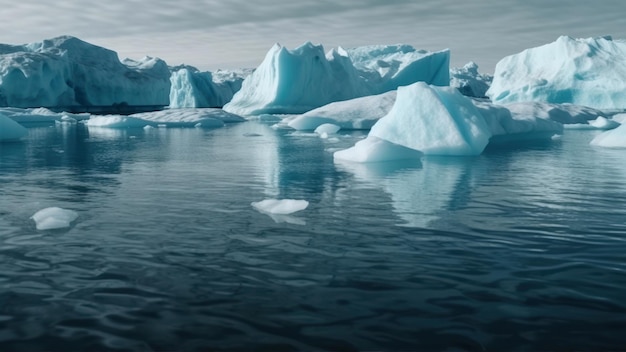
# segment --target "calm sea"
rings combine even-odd
[[[349,146],[365,134],[356,132],[326,139],[248,121],[214,130],[184,129],[123,130],[87,129],[84,125],[31,127],[25,142],[0,144],[0,351],[69,351],[342,350],[415,350],[526,351],[549,350],[618,350],[626,348],[626,153],[622,150],[597,149],[587,145],[597,132],[568,130],[561,139],[534,145],[512,145],[490,148],[478,157],[424,158],[420,161],[366,165],[334,164],[331,151]],[[80,214],[70,229],[38,231],[29,216],[50,205],[74,210]],[[271,216],[256,211],[249,203],[269,198],[307,199],[309,208],[289,216]]]

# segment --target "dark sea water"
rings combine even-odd
[[[84,125],[31,127],[29,137],[21,143],[0,144],[0,351],[206,351],[211,350],[452,351],[626,350],[626,151],[594,148],[587,144],[598,132],[567,130],[562,139],[533,145],[490,148],[478,157],[424,158],[420,161],[374,165],[334,164],[330,150],[351,146],[362,133],[328,140],[269,127],[261,122],[245,122],[220,129],[88,130]],[[50,205],[75,210],[80,215],[69,229],[38,232],[29,216]],[[249,203],[269,198],[307,199],[311,205],[300,213],[274,218],[255,210]]]

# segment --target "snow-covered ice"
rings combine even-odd
[[[242,87],[228,104],[224,105],[224,110],[244,116],[267,114],[300,114],[330,103],[381,93],[395,89],[400,85],[408,84],[421,80],[434,84],[449,85],[449,50],[437,52],[417,51],[409,46],[381,46],[357,48],[347,51],[341,48],[331,50],[325,54],[322,46],[308,42],[292,51],[278,44],[272,47],[259,67],[243,81]]]
[[[572,124],[564,125],[565,128],[570,129],[579,129],[602,130],[609,130],[619,127],[620,123],[611,119],[607,119],[606,117],[600,116],[595,119],[596,120],[591,120],[587,123],[581,124]]]
[[[609,148],[626,148],[626,124],[623,124],[618,127],[612,130],[607,131],[603,132],[594,138],[590,143],[593,147],[594,146]]]
[[[520,101],[535,101],[553,103],[569,103],[601,109],[626,109],[626,60],[626,42],[604,37],[577,39],[562,35],[554,42],[541,46],[524,50],[520,53],[503,58],[496,66],[493,81],[486,94],[496,103],[508,103]]]
[[[331,123],[339,126],[344,130],[369,130],[376,122],[390,111],[395,101],[397,92],[394,90],[385,93],[357,98],[328,104],[292,118],[288,122],[288,126],[297,130],[314,130],[319,126],[325,123]]]
[[[168,109],[160,111],[140,113],[126,116],[118,115],[106,115],[98,116],[94,115],[86,122],[86,126],[95,127],[120,128],[131,128],[148,126],[159,127],[191,127],[214,128],[222,127],[226,123],[242,122],[246,120],[241,117],[227,112],[220,109],[210,108],[199,108],[195,109]]]
[[[491,134],[489,128],[478,110],[469,99],[460,94],[455,88],[430,86],[422,81],[408,86],[398,88],[396,101],[390,112],[373,126],[369,135],[422,152],[426,155],[477,155],[481,153],[489,141]]]
[[[126,60],[122,63],[115,52],[80,40],[70,36],[62,36],[40,42],[21,45],[0,45],[0,106],[23,107],[94,106],[110,106],[114,104],[143,105],[168,105],[170,89],[170,71],[165,62],[157,58],[145,57],[140,61]]]
[[[84,113],[77,114],[65,112],[57,113],[45,108],[24,108],[4,107],[0,107],[0,113],[8,117],[21,124],[38,123],[48,123],[52,124],[56,122],[61,122],[62,120],[70,118],[76,121],[81,121],[89,119],[90,114]]]
[[[536,103],[522,103],[506,105],[498,105],[485,101],[475,100],[471,100],[484,119],[492,135],[489,141],[489,144],[505,143],[514,141],[525,140],[550,140],[554,134],[563,134],[563,125],[551,119],[546,115],[535,114],[533,107]]]
[[[398,160],[419,159],[423,155],[420,151],[392,143],[374,136],[370,136],[357,142],[354,146],[347,149],[336,151],[333,155],[335,161],[344,161],[360,163],[372,163]]]
[[[12,141],[16,141],[27,135],[28,133],[27,129],[22,126],[10,118],[0,113],[0,142]]]
[[[473,62],[469,62],[461,68],[450,68],[450,86],[457,88],[463,95],[471,97],[482,98],[486,98],[486,93],[493,79],[493,76],[479,73],[477,64]]]
[[[262,212],[270,214],[286,215],[303,210],[307,208],[309,204],[309,202],[305,200],[289,199],[267,199],[257,202],[252,202],[251,205],[256,209]]]
[[[71,223],[78,217],[78,213],[72,210],[65,209],[57,207],[50,207],[38,211],[30,218],[35,221],[37,230],[49,230],[69,227]]]

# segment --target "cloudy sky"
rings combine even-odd
[[[63,0],[52,1],[32,0],[0,0],[0,44],[21,44],[39,41],[61,35],[71,35],[91,43],[117,51],[120,57],[138,59],[146,55],[161,57],[171,65],[186,63],[207,71],[220,68],[256,67],[273,44],[277,42],[291,48],[308,41],[323,44],[326,49],[338,46],[351,47],[370,44],[408,43],[419,49],[434,50],[451,48],[451,66],[460,66],[471,60],[475,61],[483,72],[491,72],[499,59],[527,48],[554,41],[560,35],[579,37],[611,35],[615,38],[626,39],[625,13],[626,3],[622,0],[575,0],[561,1],[527,0],[303,0]]]

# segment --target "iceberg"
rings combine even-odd
[[[71,223],[78,217],[78,213],[74,211],[57,207],[50,207],[38,211],[30,218],[35,221],[37,230],[48,230],[64,228],[69,227]]]
[[[449,50],[437,52],[417,51],[409,46],[383,46],[352,49],[347,51],[340,47],[325,54],[322,46],[308,42],[292,51],[278,44],[272,47],[259,67],[243,81],[241,88],[223,108],[227,111],[244,116],[251,116],[265,114],[301,114],[330,103],[383,93],[395,89],[399,86],[422,80],[428,83],[444,85],[449,84]]]
[[[62,36],[40,42],[21,45],[0,45],[0,106],[6,106],[27,108],[36,107],[93,106],[132,105],[145,106],[165,106],[169,105],[170,81],[170,72],[165,62],[157,58],[145,57],[140,61],[126,60],[122,63],[115,52],[80,40],[70,36]]]
[[[478,64],[473,62],[469,62],[461,68],[454,68],[450,69],[450,86],[458,89],[464,96],[479,98],[486,98],[486,93],[493,79],[493,76],[478,73]]]
[[[495,102],[501,104],[525,101],[533,101],[562,104],[568,103],[602,109],[626,109],[626,65],[626,42],[613,40],[609,37],[577,39],[561,35],[555,42],[534,48],[506,57],[497,63],[492,84],[486,94]]]
[[[328,104],[292,118],[286,125],[297,130],[314,130],[319,126],[326,123],[333,124],[339,126],[344,130],[369,130],[376,122],[390,111],[396,99],[397,92],[394,90],[382,94],[362,97]]]
[[[172,68],[171,80],[171,88],[169,98],[169,108],[209,108],[222,107],[231,100],[234,94],[241,89],[241,85],[245,77],[249,76],[252,71],[243,69],[234,71],[201,72],[193,66],[180,66]]]
[[[77,114],[65,112],[57,113],[45,108],[19,108],[5,107],[0,109],[0,113],[8,117],[21,124],[40,123],[46,123],[53,124],[56,122],[61,122],[65,120],[71,119],[75,121],[83,121],[89,119],[91,115],[88,113],[83,113]]]
[[[309,204],[309,202],[305,200],[287,199],[267,199],[257,202],[252,202],[251,205],[256,209],[264,213],[282,215],[286,215],[303,210],[307,208]]]
[[[430,86],[422,81],[408,86],[398,88],[397,98],[390,112],[376,123],[370,131],[369,135],[409,148],[421,151],[426,155],[479,155],[487,145],[492,134],[481,114],[469,99],[460,94],[455,88]]]
[[[120,115],[104,115],[98,116],[94,115],[86,122],[86,126],[93,127],[120,128],[135,128],[149,126],[155,127],[159,126],[166,127],[191,127],[214,128],[222,127],[226,123],[232,123],[246,121],[242,117],[214,108],[178,109],[139,113],[126,116]]]
[[[369,84],[374,85],[374,90],[380,93],[396,89],[401,86],[409,85],[418,81],[426,82],[432,85],[443,86],[449,85],[449,50],[444,50],[437,52],[431,52],[424,50],[417,50],[410,45],[402,44],[394,45],[372,45],[346,49],[346,53],[356,67],[367,80]]]
[[[369,136],[364,139],[356,143],[353,147],[335,152],[333,155],[335,162],[340,161],[344,161],[358,163],[369,163],[415,159],[420,159],[423,155],[420,151],[412,149],[392,143],[374,136]]]
[[[489,102],[471,99],[472,102],[484,119],[491,133],[491,137],[489,141],[489,145],[519,141],[540,140],[551,140],[555,134],[559,135],[563,133],[563,125],[560,123],[551,119],[546,115],[536,114],[536,103],[521,103],[506,105],[501,105],[493,104]],[[560,114],[558,116],[564,116]]]
[[[626,124],[623,124],[618,127],[612,130],[606,131],[600,134],[590,141],[590,145],[595,146],[609,148],[626,148]]]
[[[22,126],[10,118],[0,113],[0,142],[12,141],[16,141],[27,135],[28,133],[27,129]]]

